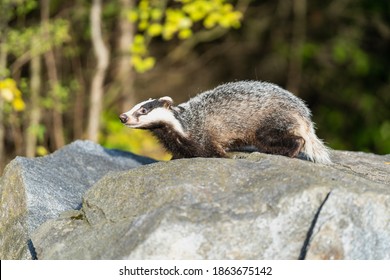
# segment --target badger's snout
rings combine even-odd
[[[125,114],[121,114],[119,117],[119,118],[122,123],[126,123],[129,119],[129,117]]]

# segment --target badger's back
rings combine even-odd
[[[248,81],[240,81],[221,85],[212,90],[201,93],[180,106],[185,109],[181,117],[184,119],[184,123],[188,125],[189,130],[194,131],[204,129],[210,130],[217,129],[220,133],[238,130],[247,130],[273,119],[280,122],[281,129],[285,129],[288,123],[295,123],[295,119],[292,115],[297,115],[309,123],[310,123],[310,113],[303,101],[289,92],[273,84],[264,82]]]
[[[240,81],[221,85],[212,90],[207,91],[196,96],[185,103],[179,105],[183,110],[179,117],[194,141],[205,147],[211,143],[220,145],[222,149],[235,148],[240,145],[252,145],[258,138],[262,131],[272,131],[277,135],[287,132],[303,138],[305,143],[302,150],[310,160],[326,163],[330,162],[327,149],[315,135],[310,112],[303,101],[289,92],[271,83],[254,81]]]

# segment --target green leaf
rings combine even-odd
[[[184,30],[180,30],[178,34],[179,39],[183,40],[187,39],[193,35],[193,33],[191,29],[182,29]]]
[[[155,23],[150,25],[147,31],[147,34],[152,37],[155,37],[161,35],[163,28],[161,24]]]
[[[128,20],[133,23],[137,22],[138,20],[139,19],[137,10],[133,9],[129,11],[127,15]]]

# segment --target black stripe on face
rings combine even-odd
[[[164,102],[160,101],[156,99],[142,105],[134,114],[134,116],[138,118],[139,116],[148,114],[149,113],[154,109],[159,108],[164,106]]]
[[[160,100],[154,99],[156,100],[153,100],[149,102],[142,105],[141,108],[144,108],[148,110],[148,112],[149,112],[154,109],[157,108],[162,107],[164,106],[164,102],[158,101]]]

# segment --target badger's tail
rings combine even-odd
[[[325,146],[323,142],[317,137],[312,126],[311,128],[310,126],[309,133],[305,135],[303,135],[305,142],[303,149],[300,151],[305,154],[308,159],[316,163],[329,164],[333,163],[332,162],[330,158],[330,152],[329,148]]]

